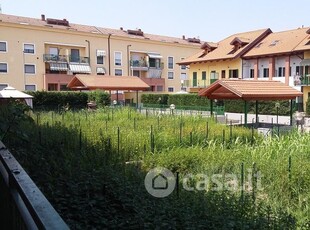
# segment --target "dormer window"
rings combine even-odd
[[[233,54],[238,50],[248,44],[249,44],[249,39],[245,38],[236,37],[231,41],[230,45],[231,45],[235,46],[233,48],[228,54]]]
[[[201,53],[203,54],[199,56],[199,58],[203,57],[214,50],[218,47],[218,44],[209,42],[206,42],[201,45],[201,49],[204,49],[203,53]]]

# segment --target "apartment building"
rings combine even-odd
[[[209,85],[218,79],[231,78],[267,80],[274,80],[281,81],[303,92],[303,98],[297,98],[297,102],[305,104],[310,94],[310,29],[309,28],[301,28],[273,33],[270,29],[266,29],[235,34],[217,43],[205,42],[201,47],[201,51],[187,58],[178,64],[190,65],[189,82],[190,91],[195,92],[204,87]]]
[[[0,14],[0,89],[9,85],[19,90],[37,90],[56,91],[67,90],[67,83],[77,74],[121,76],[138,76],[150,86],[150,91],[165,92],[173,92],[181,90],[182,82],[188,79],[188,69],[184,66],[179,66],[175,64],[188,56],[199,51],[202,42],[195,38],[177,38],[158,35],[148,34],[140,29],[111,29],[71,23],[66,19],[60,19],[46,18],[44,14],[39,19]]]

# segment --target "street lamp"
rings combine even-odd
[[[127,57],[128,67],[128,71],[127,75],[130,76],[131,75],[130,72],[130,58],[129,51],[129,47],[131,47],[130,43],[128,46],[127,44]]]

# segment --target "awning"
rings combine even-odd
[[[97,73],[104,74],[106,74],[105,68],[103,67],[97,67]]]
[[[97,56],[106,56],[106,52],[103,50],[97,50]]]
[[[66,71],[68,70],[68,66],[67,63],[50,63],[50,70],[55,71]]]
[[[160,54],[156,53],[148,53],[149,58],[161,59],[162,57]]]
[[[300,62],[300,66],[305,66],[310,65],[310,59],[305,59]]]
[[[70,71],[74,73],[91,73],[91,69],[89,65],[85,64],[69,64]]]

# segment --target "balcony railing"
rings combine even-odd
[[[70,229],[63,220],[29,176],[0,140],[0,217],[1,229]]]
[[[64,62],[69,63],[67,62],[80,63],[89,63],[89,57],[74,56],[70,55],[60,55],[48,54],[44,54],[43,57],[44,62]]]
[[[299,86],[306,85],[306,86],[310,85],[310,74],[306,74],[308,75],[296,76],[294,78],[294,84],[295,86]]]
[[[147,61],[143,60],[130,60],[130,66],[134,68],[147,68],[158,69],[162,69],[164,68],[164,64],[163,62],[161,63],[155,64],[157,63],[151,63]]]

